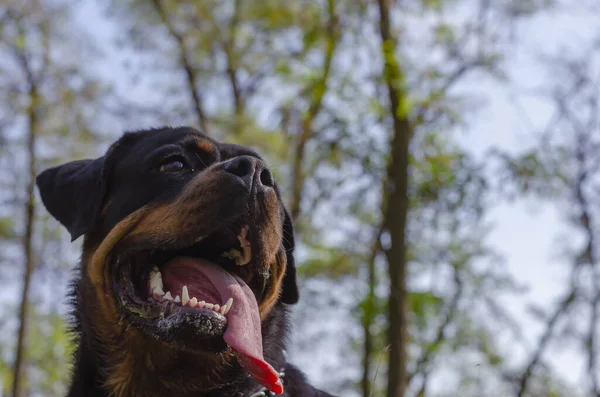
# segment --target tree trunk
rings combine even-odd
[[[25,340],[27,333],[28,309],[28,297],[31,279],[34,269],[34,254],[32,245],[34,224],[35,208],[35,198],[34,194],[36,167],[35,143],[38,125],[37,114],[37,101],[38,95],[36,83],[32,77],[29,80],[30,87],[29,91],[30,103],[28,115],[27,153],[29,158],[28,165],[28,180],[26,188],[25,217],[25,232],[23,238],[23,253],[25,264],[19,314],[19,326],[15,360],[13,371],[13,378],[12,393],[13,397],[21,397],[23,390],[23,365],[26,347]]]
[[[374,314],[375,288],[376,282],[374,268],[374,260],[369,262],[369,289],[367,299],[365,303],[363,323],[364,342],[363,345],[363,375],[361,385],[363,397],[369,397],[372,388],[371,377],[371,361],[373,350],[373,338],[371,329],[373,322]]]
[[[371,379],[371,363],[374,347],[373,337],[371,328],[373,324],[376,314],[376,299],[375,290],[377,285],[376,268],[376,259],[381,250],[380,240],[383,229],[380,225],[375,235],[371,248],[370,255],[368,259],[368,291],[364,309],[363,322],[364,343],[363,344],[363,376],[361,382],[361,386],[363,397],[370,397],[373,386]]]
[[[386,252],[390,282],[388,341],[390,345],[390,352],[388,372],[388,397],[403,397],[406,389],[406,371],[408,332],[406,275],[407,271],[406,236],[407,215],[409,210],[407,193],[408,185],[409,147],[412,131],[412,126],[408,118],[408,106],[402,72],[395,55],[396,41],[391,33],[389,9],[389,0],[378,0],[380,15],[380,28],[382,52],[384,60],[384,75],[389,97],[389,102],[393,123],[393,133],[387,170],[387,185],[383,194],[387,199],[385,214],[386,229],[390,235],[391,246]]]

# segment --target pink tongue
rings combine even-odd
[[[282,394],[284,390],[276,370],[264,360],[262,345],[261,324],[258,306],[253,293],[246,283],[238,277],[232,275],[220,267],[207,260],[187,257],[177,257],[169,262],[162,270],[165,290],[180,291],[183,284],[182,275],[187,274],[187,285],[190,292],[190,297],[205,295],[194,286],[194,278],[201,279],[207,278],[222,301],[216,303],[225,304],[229,298],[233,298],[233,304],[227,315],[227,326],[224,336],[225,342],[235,351],[238,361],[257,381],[270,390],[278,394]]]

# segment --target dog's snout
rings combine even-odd
[[[269,187],[273,187],[274,183],[272,174],[263,161],[257,158],[250,156],[239,156],[225,162],[223,169],[227,172],[237,176],[249,190],[253,188],[260,190]]]

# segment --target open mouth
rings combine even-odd
[[[154,335],[168,343],[191,350],[219,353],[231,348],[241,366],[263,385],[278,394],[283,390],[277,373],[263,358],[260,314],[257,300],[254,293],[248,284],[251,280],[243,280],[241,268],[252,265],[252,245],[247,224],[233,230],[225,229],[200,240],[190,246],[174,250],[158,248],[145,249],[131,254],[121,254],[118,258],[115,288],[117,301],[127,318],[132,319],[132,323],[142,324],[142,328],[155,330]]]
[[[166,308],[175,309],[179,308],[206,309],[207,311],[196,311],[200,314],[210,314],[209,310],[223,316],[225,321],[235,299],[230,296],[224,303],[223,299],[228,295],[226,291],[221,291],[223,284],[227,286],[235,282],[243,286],[245,282],[232,272],[224,272],[214,268],[214,264],[219,265],[224,268],[231,268],[233,264],[240,266],[247,265],[251,259],[251,244],[248,238],[248,226],[243,226],[237,236],[237,244],[233,242],[233,247],[224,249],[209,243],[203,242],[182,252],[163,264],[162,268],[165,273],[165,278],[158,265],[153,266],[147,277],[142,277],[142,281],[147,279],[145,295],[150,302],[161,304]],[[212,263],[200,263],[196,261],[184,260],[185,257],[207,260]],[[236,280],[229,280],[232,276]]]

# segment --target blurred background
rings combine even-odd
[[[177,0],[0,0],[0,362],[0,396],[63,396],[68,383],[71,343],[67,330],[68,310],[66,292],[79,247],[43,208],[32,178],[45,167],[75,159],[98,156],[125,131],[167,125],[188,125],[203,129],[215,138],[252,146],[269,159],[296,225],[302,301],[294,308],[294,329],[288,353],[315,385],[343,396],[434,397],[600,396],[600,3],[596,0]]]

